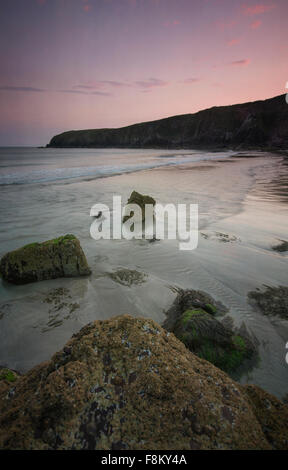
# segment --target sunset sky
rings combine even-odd
[[[0,145],[46,145],[54,134],[73,129],[119,127],[138,122],[152,120],[178,114],[191,113],[216,105],[225,105],[268,98],[285,92],[285,85],[288,80],[288,0],[249,1],[229,0],[0,0],[0,110]]]

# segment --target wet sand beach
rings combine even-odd
[[[288,164],[284,157],[267,153],[254,153],[219,152],[206,160],[203,152],[200,158],[190,158],[188,151],[176,160],[171,152],[143,151],[130,168],[125,160],[125,169],[108,176],[107,167],[113,166],[116,157],[105,151],[106,174],[96,178],[92,171],[77,171],[68,179],[54,178],[19,182],[20,172],[17,183],[0,185],[1,205],[0,255],[31,242],[47,240],[66,233],[73,233],[79,238],[92,270],[91,277],[76,279],[59,279],[20,286],[9,285],[2,282],[0,288],[0,364],[24,372],[59,350],[72,335],[88,322],[126,313],[137,316],[151,318],[162,324],[165,319],[165,312],[176,297],[175,288],[203,290],[224,304],[229,310],[226,315],[238,326],[244,323],[249,332],[255,336],[259,345],[260,362],[251,371],[240,378],[241,383],[254,383],[281,398],[288,392],[288,368],[285,362],[285,345],[288,340],[288,319],[264,315],[248,302],[247,292],[266,286],[287,285],[288,278],[287,271],[288,253],[272,250],[281,240],[287,240]],[[163,240],[150,243],[145,240],[93,240],[90,235],[90,208],[98,201],[112,207],[112,195],[122,195],[123,205],[134,188],[141,193],[151,195],[160,203],[197,203],[199,207],[199,245],[194,251],[179,251],[178,240]],[[57,163],[46,154],[47,165],[54,165],[59,175],[65,170],[57,170]],[[83,167],[91,169],[91,162],[84,152]],[[5,169],[3,175],[11,175],[13,171]],[[75,155],[75,168],[81,167]],[[149,153],[149,166],[145,158],[145,152]]]

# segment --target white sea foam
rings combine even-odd
[[[0,148],[0,185],[41,183],[80,178],[101,178],[165,166],[177,165],[186,163],[217,159],[230,156],[235,152],[228,152],[218,153],[189,151],[185,152],[150,150],[128,150],[124,153],[122,149],[70,149],[34,149],[20,148],[16,149]]]

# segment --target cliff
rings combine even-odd
[[[288,406],[255,386],[242,386],[207,361],[199,358],[189,351],[183,343],[152,320],[125,315],[87,325],[69,341],[63,349],[54,355],[50,361],[41,364],[12,383],[7,380],[0,381],[0,449],[115,449],[177,450],[196,449],[288,449],[287,430]]]
[[[288,148],[288,106],[285,100],[285,94],[266,100],[228,106],[215,107],[192,114],[180,115],[159,120],[137,124],[117,129],[104,129],[69,131],[53,137],[47,147],[60,147],[117,148],[211,148],[215,149],[226,148]]]

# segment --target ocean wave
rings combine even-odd
[[[95,179],[114,176],[127,173],[131,173],[149,169],[157,168],[167,166],[179,165],[187,163],[218,159],[231,156],[234,152],[233,151],[220,153],[196,153],[169,155],[157,155],[153,160],[146,164],[142,162],[138,164],[106,165],[70,167],[36,170],[32,170],[28,172],[19,171],[18,173],[14,172],[0,175],[0,185],[17,185],[42,183],[81,178],[91,178]],[[11,168],[16,166],[11,164]],[[36,166],[40,165],[37,161]],[[162,159],[166,159],[164,163]],[[23,165],[23,162],[18,166]]]

